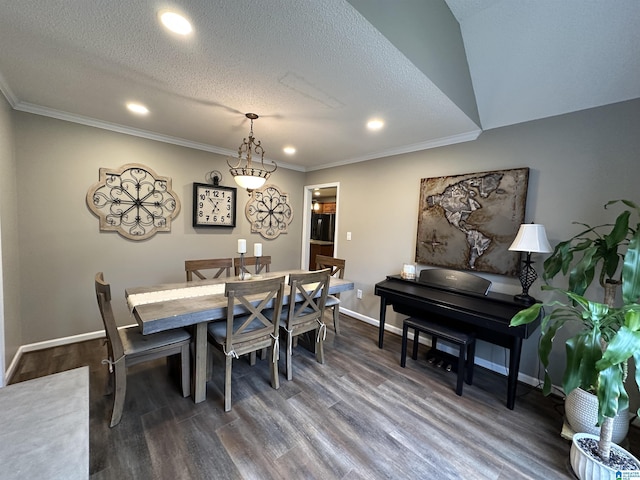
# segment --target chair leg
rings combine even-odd
[[[289,346],[288,342],[291,341],[293,344],[293,338],[295,337],[288,337],[291,339],[287,341],[285,357],[285,371],[287,380],[290,381],[292,380],[292,348],[290,348],[294,345]]]
[[[114,427],[121,421],[126,393],[127,371],[124,358],[121,360],[113,366],[114,370],[114,401],[110,427]]]
[[[256,351],[252,351],[249,355],[249,363],[251,366],[255,366],[256,362],[257,355]]]
[[[214,356],[213,350],[210,345],[207,344],[207,361],[206,382],[211,381],[213,377],[214,361],[213,354]]]
[[[224,408],[225,412],[231,411],[231,384],[232,362],[233,358],[229,355],[225,356],[226,360],[225,371],[224,399]]]
[[[114,385],[114,376],[113,367],[105,361],[103,361],[107,368],[107,374],[108,372],[105,388],[105,395],[109,395],[113,393]],[[107,357],[109,360],[113,360],[113,354],[109,342],[105,340],[107,347]]]
[[[106,395],[110,395],[113,393],[114,389],[114,373],[108,370],[107,371],[107,376],[105,386],[105,397]]]
[[[181,381],[183,397],[189,397],[191,388],[190,369],[190,344],[188,343],[183,345],[181,351]]]
[[[333,313],[334,329],[336,335],[340,335],[339,318],[339,305],[334,305],[333,309]]]
[[[275,345],[275,340],[273,340],[272,345],[270,350],[272,355],[270,361],[271,367],[270,365],[271,377],[271,384],[274,389],[279,389],[279,382],[278,363],[277,359],[278,355],[274,351]],[[292,372],[289,366],[288,375]]]
[[[324,364],[324,350],[323,345],[324,341],[323,339],[319,334],[319,329],[316,329],[315,332],[316,337],[315,346],[315,354],[317,362],[321,364]]]

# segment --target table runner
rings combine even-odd
[[[137,306],[146,304],[179,299],[184,298],[189,298],[210,295],[217,295],[224,294],[225,290],[225,283],[220,284],[189,287],[174,289],[151,292],[130,295],[126,298],[131,312]]]

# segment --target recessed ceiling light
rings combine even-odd
[[[382,120],[376,119],[372,119],[374,120],[370,120],[367,124],[367,128],[374,131],[379,130],[384,126],[384,122]]]
[[[296,149],[294,147],[288,146],[283,149],[284,153],[288,155],[292,155],[296,153]]]
[[[148,114],[149,112],[148,108],[141,104],[131,102],[126,105],[128,109],[132,112],[137,114],[144,115]]]
[[[165,27],[171,31],[180,35],[189,35],[192,31],[192,27],[189,21],[183,16],[177,13],[170,11],[162,11],[159,15],[162,23]]]

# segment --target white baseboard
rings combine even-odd
[[[16,353],[4,375],[4,384],[7,385],[13,374],[23,354],[29,352],[75,343],[102,338],[105,338],[105,331],[102,330],[92,332],[49,340],[30,344],[26,344],[19,347]],[[120,328],[127,328],[133,325],[128,325]]]
[[[508,367],[488,361],[479,357],[475,357],[475,364],[504,376],[508,376]],[[379,320],[361,314],[342,307],[340,307],[340,312],[369,324],[379,327]],[[538,387],[541,382],[536,378],[519,372],[518,376],[518,380],[531,386]],[[396,326],[385,322],[385,332],[390,332],[402,337],[402,329]],[[458,351],[443,344],[442,350],[446,352],[457,356]],[[431,344],[423,337],[419,340],[421,344],[429,345]],[[409,338],[413,339],[413,335],[410,331]]]
[[[9,367],[5,373],[5,385],[7,385],[23,353],[45,349],[68,344],[101,338],[105,336],[104,330],[101,330],[92,332],[40,342],[33,343],[20,346]],[[476,357],[476,364],[507,377],[508,371],[506,366],[497,364],[478,357]],[[351,317],[369,324],[379,327],[379,320],[361,314],[357,312],[340,307],[340,312]],[[517,380],[532,386],[539,386],[539,379],[520,373]],[[402,329],[391,324],[385,323],[385,332],[390,332],[400,336],[402,335]],[[456,355],[458,352],[443,345],[443,351]],[[419,343],[430,345],[426,339],[422,338]],[[128,325],[120,328],[126,328],[131,325]],[[412,333],[409,338],[413,338]]]

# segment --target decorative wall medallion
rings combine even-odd
[[[171,178],[158,175],[148,167],[138,164],[127,164],[115,170],[99,168],[99,181],[88,189],[86,200],[91,211],[99,218],[101,231],[115,231],[126,238],[133,240],[143,240],[149,238],[159,231],[170,231],[172,221],[180,211],[179,199],[171,187]]]
[[[267,239],[274,239],[282,233],[287,233],[288,225],[292,222],[293,214],[289,201],[288,194],[280,192],[277,186],[273,185],[265,185],[262,188],[252,191],[251,196],[245,207],[245,213],[247,218],[251,224],[251,232],[257,232]]]

